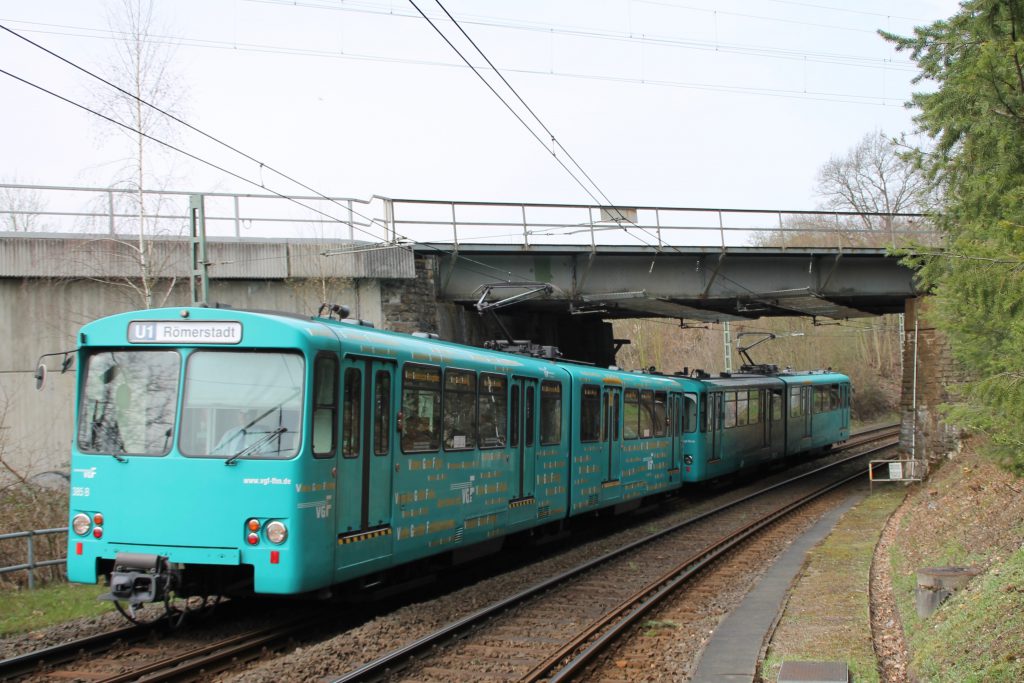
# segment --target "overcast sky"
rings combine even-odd
[[[912,91],[913,66],[875,34],[879,28],[901,33],[956,12],[954,0],[857,1],[825,0],[445,0],[445,6],[612,202],[617,204],[789,209],[813,209],[816,170],[831,156],[843,154],[872,129],[894,134],[912,129],[911,113],[902,106]],[[169,66],[186,96],[167,102],[188,122],[325,193],[335,196],[585,203],[593,201],[413,8],[403,0],[156,0],[156,26],[172,58]],[[0,73],[0,180],[53,185],[106,185],[118,179],[118,160],[128,156],[126,141],[93,116]],[[0,23],[88,69],[107,75],[114,49],[108,16],[120,3],[91,0],[6,1],[0,7]],[[0,36],[3,69],[90,107],[103,99],[103,86],[4,31]],[[158,161],[175,190],[254,192],[254,187],[185,158],[170,155]],[[259,166],[181,131],[175,139],[183,148],[255,181],[262,177]],[[476,66],[485,64],[431,0],[415,0]],[[513,105],[545,143],[548,136],[517,102]],[[282,192],[303,192],[268,175],[263,179]]]

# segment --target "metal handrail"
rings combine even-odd
[[[544,243],[601,243],[645,244],[661,249],[671,244],[742,246],[765,235],[778,234],[797,240],[834,240],[836,247],[850,246],[866,237],[894,248],[903,242],[940,240],[942,236],[930,215],[915,213],[889,213],[834,210],[796,210],[637,205],[615,206],[522,202],[499,202],[393,198],[374,195],[368,199],[316,196],[281,197],[277,195],[169,190],[146,190],[143,214],[153,232],[173,232],[187,217],[182,198],[196,193],[217,201],[206,211],[206,219],[217,235],[241,237],[244,230],[255,229],[256,233],[280,234],[284,229],[299,232],[311,230],[340,238],[345,236],[333,231],[346,230],[348,238],[391,244],[398,242],[450,242],[456,252],[460,243],[494,242],[520,244],[525,248]],[[66,232],[74,222],[73,232],[82,232],[133,233],[132,221],[139,221],[138,207],[129,210],[115,199],[122,196],[137,197],[129,188],[74,187],[0,183],[0,190],[23,193],[22,200],[0,208],[0,231],[7,219],[17,228],[15,219],[33,217],[59,222],[62,227],[46,226],[46,232]],[[74,205],[83,194],[93,196],[86,206]]]
[[[66,527],[0,534],[0,541],[22,538],[27,539],[27,563],[5,567],[0,567],[0,575],[20,571],[28,571],[28,586],[31,591],[35,586],[34,569],[65,564],[66,558],[50,560],[36,561],[35,554],[34,539],[37,537],[64,533],[68,531]]]

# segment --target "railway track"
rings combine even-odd
[[[732,502],[674,528],[667,529],[505,599],[341,677],[337,681],[386,679],[400,669],[408,670],[410,676],[457,681],[459,671],[473,671],[466,663],[466,652],[452,654],[461,670],[441,666],[432,672],[421,662],[409,671],[411,660],[432,649],[435,657],[456,645],[468,649],[470,661],[483,661],[480,652],[493,651],[497,659],[488,664],[497,678],[499,668],[515,660],[515,668],[524,670],[527,681],[569,676],[592,657],[679,585],[743,540],[720,539],[717,550],[654,545],[684,527],[692,530],[697,524],[721,528],[723,515],[767,492],[760,492]],[[145,681],[200,680],[239,666],[245,662],[293,647],[296,643],[336,634],[344,626],[333,616],[306,616],[273,626],[254,629],[206,644],[156,648],[151,643],[162,635],[155,626],[125,628],[0,662],[0,681],[23,679],[40,680]],[[533,625],[512,624],[485,643],[471,643],[464,635],[495,619],[531,601],[548,602],[547,613],[535,613]],[[531,633],[531,640],[545,644],[544,657],[524,657],[521,643],[509,649],[507,637],[514,633]],[[859,433],[841,448],[849,449],[896,434],[899,430],[887,427]],[[564,598],[539,601],[537,596],[552,593],[575,579],[581,592]],[[748,524],[747,537],[786,513],[778,508],[759,524]],[[651,590],[623,596],[616,587],[648,585]],[[688,558],[676,567],[666,568],[665,557],[684,556]],[[603,585],[597,571],[611,572],[611,585]],[[543,624],[555,626],[553,635],[539,633]],[[839,461],[846,464],[876,451],[870,451]],[[614,580],[615,572],[629,574],[630,581]],[[807,479],[837,465],[832,465],[803,476]],[[572,639],[563,637],[567,629],[576,629]],[[606,568],[617,560],[619,570]],[[479,671],[465,680],[479,680]],[[781,484],[765,491],[781,491]],[[643,550],[645,556],[628,555]],[[862,466],[855,469],[862,476]]]
[[[335,614],[313,614],[277,619],[272,616],[261,620],[277,621],[273,625],[244,628],[228,637],[216,637],[213,642],[204,643],[204,631],[172,632],[163,621],[151,624],[123,628],[0,661],[0,681],[19,680],[84,680],[106,683],[122,683],[139,680],[154,681],[197,680],[264,656],[269,652],[281,651],[323,632],[333,633],[344,626]],[[243,609],[225,610],[220,622],[246,618]]]
[[[578,675],[624,633],[681,586],[702,573],[734,549],[782,519],[841,486],[864,475],[861,459],[893,445],[887,443],[743,498],[659,532],[493,604],[333,680],[337,683],[395,679],[421,681],[474,681],[479,680],[556,681],[569,680]],[[870,432],[845,446],[849,449],[878,439],[891,439],[898,430],[886,428]]]

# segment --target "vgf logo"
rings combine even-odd
[[[128,334],[129,342],[151,342],[156,340],[157,334],[157,323],[152,323],[132,322],[129,327]]]

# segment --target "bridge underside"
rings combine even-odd
[[[703,249],[699,248],[653,248],[568,246],[532,248],[484,246],[429,245],[416,250],[425,254],[441,249],[448,253],[438,257],[437,279],[439,299],[476,308],[513,308],[517,313],[532,312],[579,316],[594,315],[603,318],[662,317],[705,322],[749,320],[767,316],[804,316],[839,320],[901,312],[906,299],[916,296],[912,271],[882,249],[756,248]]]
[[[417,254],[436,258],[434,277],[438,299],[466,312],[483,312],[484,317],[463,316],[464,324],[452,336],[474,344],[484,339],[509,337],[557,346],[566,357],[606,365],[614,364],[617,347],[608,320],[643,317],[674,318],[685,324],[718,323],[751,320],[769,316],[803,316],[826,320],[840,320],[903,312],[906,299],[916,297],[912,271],[882,249],[762,248],[662,248],[563,246],[532,247],[435,244],[416,247]]]

